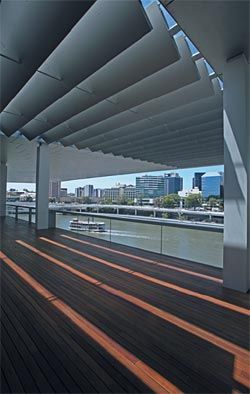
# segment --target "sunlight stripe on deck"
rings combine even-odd
[[[222,307],[247,316],[250,316],[250,311],[247,309],[216,298],[211,296],[207,295],[194,291],[188,289],[153,277],[136,271],[131,270],[120,265],[112,263],[104,259],[82,252],[77,249],[72,248],[65,245],[52,240],[45,237],[39,237],[39,239],[63,249],[70,251],[81,256],[86,257],[99,263],[129,274],[140,278],[155,284],[171,289],[186,295],[212,303],[220,307]]]
[[[222,338],[182,319],[177,317],[138,298],[116,289],[90,276],[85,274],[78,270],[47,254],[25,242],[18,240],[18,244],[19,244],[35,253],[41,257],[61,267],[76,276],[87,282],[104,290],[109,293],[114,295],[141,308],[154,315],[204,340],[209,342],[218,347],[234,355],[235,356],[234,365],[234,378],[246,387],[250,387],[250,376],[249,369],[250,357],[250,352],[233,343]]]
[[[142,361],[136,356],[120,345],[110,337],[97,327],[52,293],[23,269],[1,252],[0,256],[4,263],[10,267],[13,271],[46,300],[62,313],[91,338],[101,346],[106,351],[110,353],[115,359],[129,370],[156,393],[177,394],[182,393],[179,389],[164,377],[157,372],[148,365]]]
[[[100,245],[98,245],[95,243],[87,241],[81,240],[77,238],[63,234],[60,234],[61,237],[83,244],[89,245],[96,248],[112,252],[113,253],[132,258],[136,260],[163,267],[167,269],[173,270],[194,276],[213,281],[219,283],[223,283],[222,279],[207,275],[181,268],[154,260],[132,254],[133,253],[128,253],[111,248]]]

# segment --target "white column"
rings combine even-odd
[[[249,83],[250,75],[249,66],[244,55],[240,55],[228,61],[223,74],[224,88],[224,163],[225,167],[224,186],[225,211],[224,236],[224,265],[223,280],[224,286],[238,291],[247,292],[250,286],[250,254],[249,250],[250,246],[250,125],[249,118],[250,106]]]
[[[0,135],[0,217],[4,217],[6,214],[6,199],[7,179],[7,139],[4,135]]]
[[[36,178],[36,226],[37,230],[48,229],[49,223],[49,212],[48,208],[49,200],[49,146],[46,144],[40,144],[37,148],[37,155]]]

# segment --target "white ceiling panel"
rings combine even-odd
[[[53,102],[61,97],[128,47],[141,38],[150,31],[152,27],[140,2],[136,0],[121,0],[117,1],[109,0],[97,0],[82,19],[75,25],[71,31],[39,68],[40,72],[49,79],[46,85],[40,92],[40,85],[36,84],[37,74],[32,78],[27,88],[21,90],[5,109],[9,113],[20,113],[20,117],[15,117],[12,123],[16,125],[11,128],[9,127],[3,111],[1,118],[1,127],[4,132],[9,135],[18,130]],[[49,85],[53,81],[57,81],[53,88]],[[60,19],[56,22],[60,24]],[[32,29],[29,34],[32,35]],[[36,49],[39,50],[39,44]],[[53,95],[50,94],[53,89]],[[28,107],[25,103],[29,103]]]
[[[93,4],[95,1],[45,1],[39,0],[33,1],[9,0],[2,0],[0,6],[0,17],[1,55],[0,60],[1,74],[5,77],[1,79],[1,112],[16,95],[50,54],[64,38],[68,34],[72,28]]]
[[[70,135],[68,139],[63,140],[62,143],[69,145],[76,143],[81,137],[81,129],[85,128],[100,122],[117,114],[139,105],[147,101],[151,100],[196,81],[200,78],[197,68],[191,57],[190,51],[185,41],[184,37],[178,37],[177,42],[178,49],[181,56],[178,61],[159,71],[113,96],[108,99],[73,117],[67,121],[44,134],[45,141],[51,142]]]
[[[165,20],[157,3],[155,2],[145,9],[153,29],[138,41],[113,59],[100,69],[82,82],[77,87],[72,89],[69,93],[49,106],[34,119],[24,126],[21,131],[29,138],[39,135],[79,113],[91,107],[101,101],[130,86],[148,76],[173,63],[179,59],[179,53],[175,41],[170,34]]]

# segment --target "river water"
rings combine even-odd
[[[102,233],[86,232],[78,232],[86,235],[110,241],[159,253],[162,252],[164,254],[218,267],[222,267],[223,261],[223,233],[209,231],[167,226],[162,226],[162,242],[161,239],[161,226],[143,223],[137,223],[128,221],[112,220],[101,217],[96,217],[95,221],[105,222],[107,232]],[[67,215],[57,214],[56,227],[69,230],[69,223],[72,219],[72,215]],[[88,220],[88,217],[78,216],[79,220]],[[90,217],[90,221],[94,219]]]

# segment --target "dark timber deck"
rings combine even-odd
[[[1,365],[1,392],[23,393],[101,393],[144,392],[226,393],[249,392],[247,387],[249,367],[246,350],[249,344],[248,314],[249,296],[225,289],[217,279],[221,279],[221,270],[95,239],[59,229],[37,232],[32,225],[6,217],[1,226]],[[70,318],[70,307],[78,314],[78,324]],[[38,286],[37,282],[50,293],[47,297]],[[156,390],[150,382],[162,385],[162,390]],[[25,273],[35,282],[30,284]],[[82,322],[81,317],[88,321],[89,326]],[[17,271],[16,266],[22,269]]]

